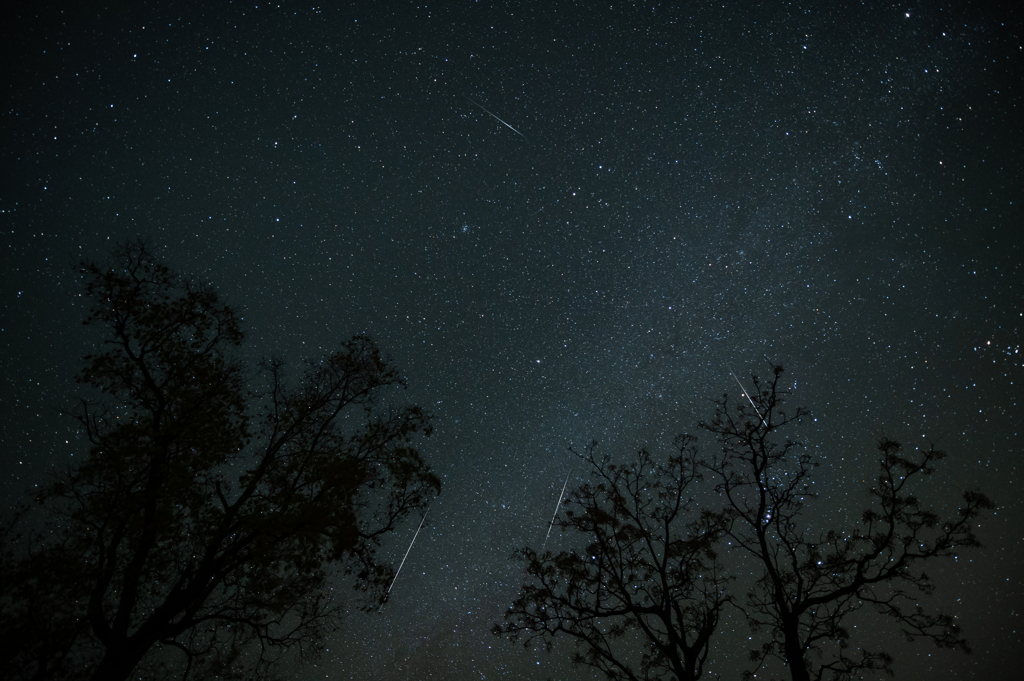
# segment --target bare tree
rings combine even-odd
[[[688,681],[701,677],[723,606],[729,601],[715,547],[723,529],[720,516],[701,510],[692,496],[691,486],[700,478],[700,467],[691,437],[679,437],[676,452],[663,461],[642,449],[628,466],[595,456],[595,444],[579,457],[589,470],[591,480],[568,494],[564,519],[556,522],[579,547],[555,554],[526,548],[519,552],[530,578],[506,614],[505,623],[494,627],[495,635],[507,634],[527,647],[539,641],[550,650],[554,638],[564,635],[576,643],[575,663],[594,667],[611,679],[640,679],[669,678]]]
[[[945,454],[933,448],[905,457],[899,444],[885,439],[880,442],[879,473],[857,526],[847,530],[816,529],[806,506],[817,498],[810,485],[812,472],[817,464],[799,443],[787,438],[787,428],[807,414],[801,408],[788,413],[782,409],[786,392],[780,387],[781,367],[773,367],[773,377],[765,383],[754,377],[754,392],[731,408],[726,395],[719,402],[714,419],[700,426],[715,435],[721,445],[721,455],[707,465],[724,500],[729,523],[727,534],[735,546],[752,556],[763,571],[748,594],[746,614],[754,629],[766,632],[769,640],[751,656],[759,668],[769,657],[784,661],[794,681],[849,679],[871,670],[891,671],[891,658],[885,651],[866,651],[853,639],[846,623],[852,613],[869,608],[897,622],[908,639],[927,638],[942,648],[969,649],[951,615],[926,612],[918,603],[920,594],[931,594],[935,586],[923,570],[924,564],[980,544],[973,531],[977,516],[993,504],[981,493],[966,492],[957,515],[944,519],[921,503],[913,490],[921,477],[929,474]]]
[[[309,363],[301,383],[290,388],[281,362],[267,362],[259,373],[247,373],[236,357],[243,338],[236,315],[208,285],[182,279],[152,258],[143,245],[124,246],[108,268],[86,263],[80,267],[93,308],[85,324],[102,327],[107,335],[99,352],[87,357],[78,381],[95,390],[96,401],[83,400],[74,412],[91,444],[88,455],[36,495],[48,522],[17,535],[5,526],[0,578],[5,586],[0,601],[0,670],[5,678],[65,678],[124,679],[139,673],[195,678],[265,677],[282,651],[310,656],[344,601],[331,597],[332,579],[345,578],[363,594],[363,608],[374,606],[393,571],[375,558],[378,542],[409,514],[422,510],[441,485],[411,444],[416,434],[430,434],[429,418],[419,407],[382,408],[380,399],[388,389],[405,385],[368,338],[354,337],[322,361]]]

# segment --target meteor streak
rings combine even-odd
[[[393,580],[388,589],[385,595],[385,598],[378,612],[382,610],[384,603],[387,599],[393,587],[410,552],[412,547],[416,540],[429,511],[429,506],[423,517],[402,560]]]
[[[572,473],[571,469],[566,478],[553,515],[548,527],[547,535],[542,546],[542,553],[550,536],[551,530],[553,526],[553,523],[557,514],[567,486],[568,481]]]
[[[524,135],[509,124],[484,107],[480,104],[468,97],[465,98],[487,113],[507,127],[517,134],[521,136],[525,139],[527,139]]]
[[[730,369],[730,373],[741,389],[744,395],[748,400],[756,414],[758,414],[761,424],[764,424],[764,417],[760,413],[758,409],[752,400],[748,393],[742,385],[735,373]]]

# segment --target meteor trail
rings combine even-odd
[[[525,139],[527,139],[524,135],[509,124],[484,107],[480,104],[468,97],[465,98],[487,113],[510,129],[517,134],[521,136]]]
[[[560,507],[569,478],[572,473],[571,469],[566,478],[553,515],[548,527],[547,535],[542,546],[542,553],[550,536],[551,530],[553,526],[553,523]]]
[[[744,395],[748,400],[755,412],[759,417],[761,424],[764,424],[764,417],[760,413],[756,406],[734,372],[730,368],[730,373],[741,389]]]
[[[429,504],[428,508],[424,515],[408,548],[404,557],[400,564],[399,568],[396,572],[395,576],[386,593],[384,601],[386,601],[396,581],[416,539],[429,511]],[[378,613],[382,610],[384,604],[383,601]]]

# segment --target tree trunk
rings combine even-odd
[[[692,681],[697,678],[696,675],[696,662],[695,655],[688,655],[684,653],[684,676],[682,681]]]
[[[810,681],[810,676],[805,663],[804,654],[799,641],[799,634],[795,622],[793,626],[787,626],[783,628],[784,644],[784,651],[786,659],[793,681]]]
[[[123,681],[127,680],[152,644],[148,644],[130,639],[126,639],[119,645],[107,648],[103,657],[95,668],[92,677],[93,681]]]

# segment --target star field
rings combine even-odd
[[[4,496],[11,499],[86,448],[59,408],[75,394],[74,374],[95,338],[80,331],[84,307],[71,266],[80,259],[103,260],[116,242],[143,237],[170,267],[211,280],[245,320],[248,352],[296,361],[327,352],[355,332],[371,335],[410,382],[403,399],[432,411],[436,433],[420,449],[445,482],[383,613],[349,616],[316,666],[297,669],[294,678],[594,678],[589,670],[571,668],[566,650],[524,651],[488,633],[518,592],[522,567],[508,559],[515,548],[540,544],[572,459],[565,448],[598,440],[607,452],[662,447],[711,412],[711,402],[742,378],[780,362],[793,382],[793,401],[813,412],[799,434],[823,463],[815,480],[838,522],[855,521],[862,481],[874,471],[874,442],[884,434],[915,447],[934,443],[951,454],[927,488],[939,507],[950,509],[967,486],[984,490],[999,506],[980,531],[986,548],[935,567],[939,603],[955,611],[976,651],[972,657],[893,642],[899,679],[999,679],[1022,643],[1024,508],[1020,505],[1024,287],[1021,13],[934,2],[838,8],[832,3],[703,4],[459,3],[354,3],[347,8],[249,3],[186,10],[167,2],[132,3],[119,9],[26,7],[5,17],[0,292]],[[733,679],[743,667],[749,632],[739,617],[724,622],[711,671]],[[419,519],[386,547],[397,565]]]

